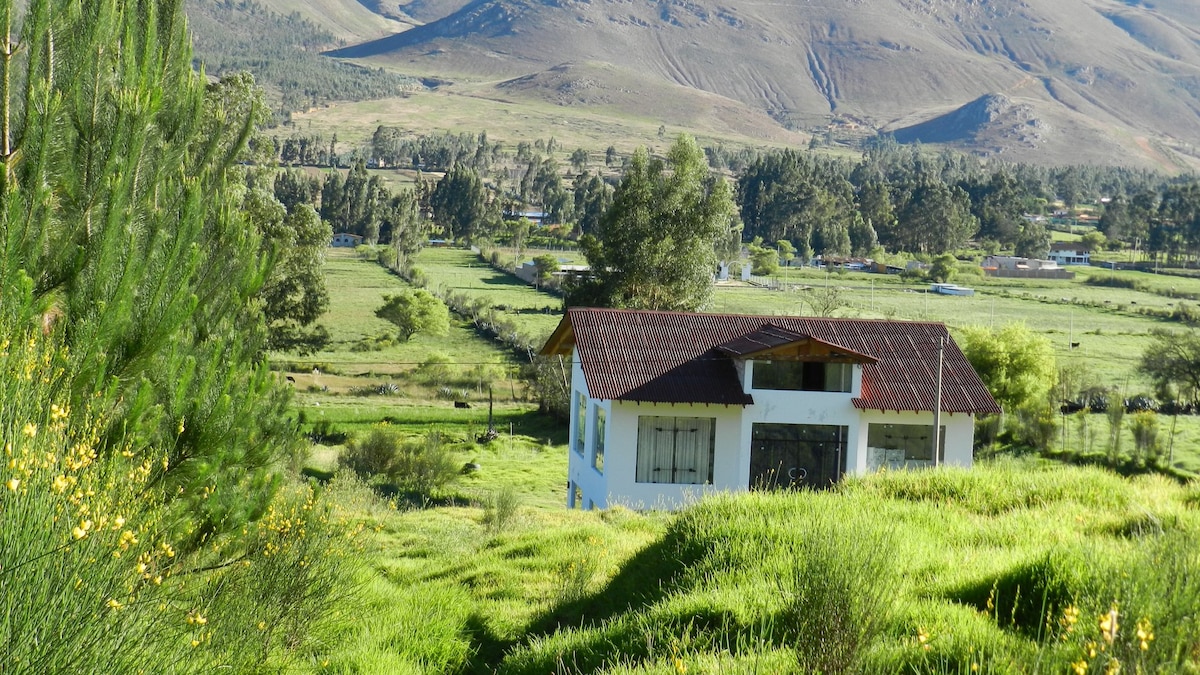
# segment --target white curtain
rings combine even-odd
[[[639,418],[636,482],[648,483],[703,484],[710,481],[714,438],[715,418],[682,418],[643,416]]]

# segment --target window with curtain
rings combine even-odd
[[[581,392],[576,392],[576,420],[574,446],[576,452],[582,456],[585,452],[586,436],[586,413],[588,401],[588,397]]]
[[[598,405],[594,407],[595,431],[593,465],[595,469],[603,474],[604,466],[605,436],[606,430],[605,428],[606,416],[605,410]]]
[[[638,483],[709,484],[713,482],[713,461],[715,449],[715,418],[639,416],[636,477]]]

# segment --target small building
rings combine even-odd
[[[363,236],[343,232],[334,234],[331,244],[332,247],[356,247],[362,244],[363,240]]]
[[[826,488],[845,475],[935,465],[933,443],[934,406],[941,410],[938,463],[971,467],[975,416],[1001,411],[942,323],[570,308],[540,353],[570,357],[572,368],[568,507],[602,508],[619,503],[634,508],[678,508],[709,493],[778,488]],[[942,386],[938,397],[939,345],[942,353]]]
[[[1064,269],[1054,260],[992,255],[985,258],[981,264],[982,269],[987,276],[1007,278],[1074,279],[1074,273]]]
[[[1053,242],[1051,246],[1048,259],[1062,266],[1071,265],[1090,265],[1090,250],[1080,242]]]

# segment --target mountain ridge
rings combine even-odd
[[[563,63],[602,62],[646,78],[645,96],[670,96],[677,86],[714,94],[767,114],[787,129],[817,131],[843,117],[876,130],[902,129],[901,120],[924,123],[987,95],[1019,97],[1036,110],[1034,116],[1061,141],[1039,154],[1036,134],[1004,140],[985,128],[942,141],[947,145],[991,156],[997,148],[975,143],[985,136],[1002,151],[1050,164],[1072,161],[1060,148],[1075,148],[1086,163],[1160,164],[1131,139],[1149,137],[1164,145],[1186,150],[1200,134],[1200,9],[1180,0],[1149,3],[1094,0],[823,0],[801,3],[768,3],[743,0],[428,0],[399,6],[423,12],[424,23],[386,37],[370,39],[327,53],[393,68],[504,82],[549,71]],[[1094,149],[1097,138],[1109,139]]]

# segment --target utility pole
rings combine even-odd
[[[941,448],[940,431],[941,409],[941,401],[943,378],[943,366],[945,339],[944,337],[939,337],[938,344],[938,360],[936,382],[936,389],[933,413],[934,413],[933,432],[933,466],[936,467],[940,465],[940,461],[939,457]]]

